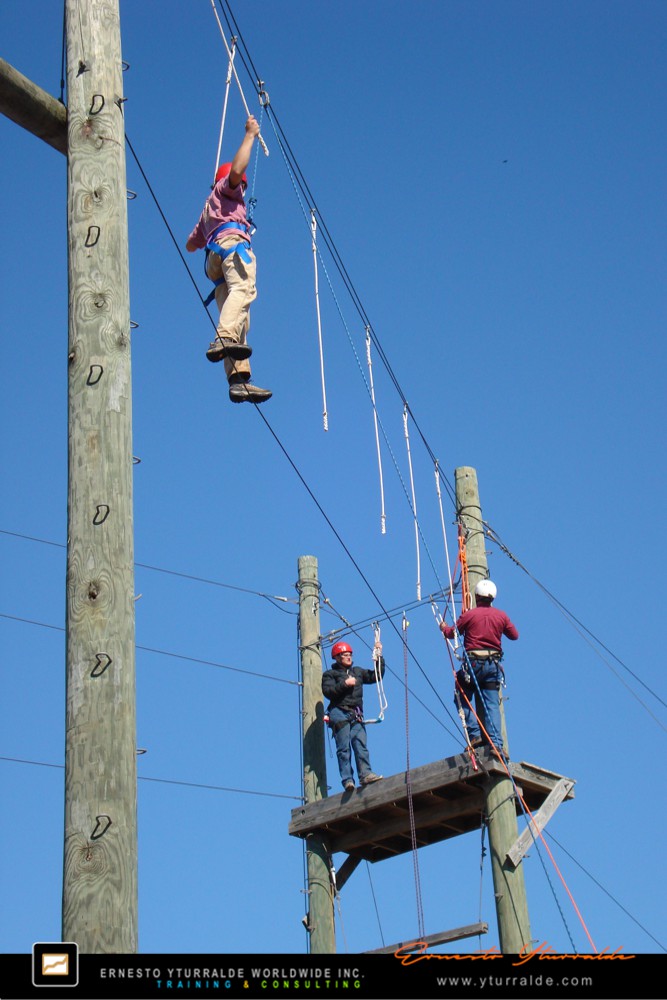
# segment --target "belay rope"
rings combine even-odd
[[[386,534],[386,521],[384,491],[382,463],[380,445],[378,425],[378,416],[376,404],[372,364],[370,326],[366,325],[365,331],[366,335],[366,355],[369,374],[369,387],[373,411],[376,446],[378,460],[380,493],[381,503],[381,533]]]
[[[410,756],[409,706],[407,629],[410,625],[404,611],[402,623],[404,663],[405,715],[406,749],[406,783],[413,863],[413,871],[415,886],[418,927],[420,939],[425,936],[425,930],[419,866],[418,847],[416,833],[416,825],[412,792]]]
[[[316,215],[314,209],[311,209],[311,225],[312,247],[314,263],[315,298],[318,333],[319,350],[323,405],[323,429],[328,432],[328,416],[326,394],[322,332],[319,293],[319,283],[317,261],[317,243],[316,239],[317,229]]]
[[[233,55],[224,33],[224,31],[215,7],[215,0],[211,0],[211,4],[230,63],[230,68],[237,83],[240,95],[247,117],[250,117],[250,112],[234,63]],[[257,139],[267,157],[269,154],[269,150],[260,132]],[[263,91],[260,92],[260,100],[263,106],[268,102],[268,95]],[[261,100],[263,95],[266,100]]]
[[[440,473],[438,460],[436,458],[434,468],[435,480],[441,524],[449,582],[449,598],[451,602],[453,620],[457,620],[454,595],[454,588],[447,536],[445,525],[444,514],[440,484]]]
[[[421,580],[420,559],[419,536],[419,528],[413,472],[408,424],[408,406],[405,402],[403,413],[404,434],[406,445],[412,496],[412,509],[414,521],[416,550],[417,572],[417,580],[416,589],[417,601],[421,600]]]
[[[228,101],[232,75],[233,65],[236,52],[236,38],[232,36],[231,43],[231,50],[229,56],[228,68],[225,86],[225,93],[217,151],[213,175],[215,184],[215,177],[220,163],[221,151],[225,125]]]
[[[459,520],[458,525],[458,537],[459,559],[461,567],[461,613],[472,609],[472,596],[470,591],[468,575],[468,567],[464,531],[463,526]]]
[[[388,705],[383,686],[383,681],[380,662],[381,658],[381,654],[378,649],[380,642],[380,627],[378,622],[373,622],[374,634],[374,644],[373,655],[375,679],[379,703],[379,714],[377,718],[373,719],[364,719],[364,724],[369,724],[380,723],[384,721],[384,713]]]
[[[454,678],[455,700],[458,714],[460,718],[465,739],[466,745],[474,770],[478,770],[478,765],[475,753],[471,743],[466,721],[459,682],[456,669],[455,669],[452,657],[451,646],[448,640],[448,650],[450,654],[450,662]],[[439,626],[443,619],[439,612],[436,604],[432,600],[431,605],[434,616]],[[455,650],[454,656],[458,656]],[[466,665],[465,670],[469,669]]]

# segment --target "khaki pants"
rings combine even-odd
[[[209,253],[206,269],[208,277],[212,280],[218,280],[224,276],[224,281],[215,288],[215,299],[221,314],[217,326],[217,335],[245,344],[250,326],[250,305],[256,297],[256,263],[253,251],[246,247],[246,251],[251,258],[251,263],[246,263],[239,254],[233,253],[227,256],[224,260],[214,252]],[[250,365],[248,360],[234,361],[226,357],[224,361],[225,371],[228,379],[234,374],[240,374],[244,381],[250,378]],[[238,235],[230,235],[216,241],[224,250],[240,242]]]

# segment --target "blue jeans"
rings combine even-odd
[[[456,690],[461,702],[470,741],[482,738],[479,722],[467,702],[474,702],[476,711],[487,732],[488,736],[498,749],[503,749],[500,713],[500,695],[501,669],[498,661],[490,660],[470,660],[471,671],[470,682],[466,682],[462,668],[457,673],[457,678],[461,691]],[[455,701],[458,709],[458,702],[455,696]],[[482,737],[486,743],[486,737]]]
[[[343,786],[346,781],[353,780],[353,772],[351,762],[351,752],[354,753],[358,777],[360,781],[372,771],[367,744],[366,728],[363,722],[355,718],[353,714],[337,708],[332,708],[329,713],[335,741],[340,775]]]

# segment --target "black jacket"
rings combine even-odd
[[[331,668],[323,673],[322,680],[322,690],[324,695],[330,702],[327,711],[338,707],[344,711],[354,711],[356,707],[363,708],[363,685],[376,683],[375,669],[364,669],[353,666],[346,668],[334,663]],[[358,681],[354,686],[345,686],[345,679],[352,676]],[[380,676],[384,677],[385,667],[384,658],[380,657]]]

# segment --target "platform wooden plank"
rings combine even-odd
[[[291,836],[306,837],[315,833],[324,840],[331,854],[342,851],[353,857],[376,861],[410,851],[413,846],[413,827],[416,846],[424,846],[479,829],[481,825],[487,784],[490,779],[507,777],[501,761],[487,753],[480,754],[480,767],[475,771],[467,754],[459,754],[411,770],[409,775],[411,796],[409,801],[407,774],[399,773],[365,787],[331,796],[316,803],[305,804],[293,810],[289,830]],[[531,812],[539,808],[563,778],[554,772],[523,762],[511,762],[510,767],[515,784]],[[512,785],[508,781],[508,794],[515,794]],[[517,800],[517,814],[523,813]],[[566,798],[574,797],[571,788]],[[409,818],[411,805],[413,821]]]

